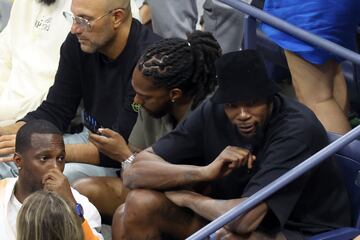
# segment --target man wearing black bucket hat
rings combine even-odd
[[[281,95],[277,86],[268,79],[262,60],[254,50],[227,53],[217,61],[216,67],[219,83],[219,87],[213,97],[200,106],[172,132],[159,140],[153,146],[138,154],[135,160],[125,170],[123,178],[125,184],[131,189],[121,213],[114,217],[114,221],[124,233],[120,239],[169,239],[169,236],[176,239],[183,239],[267,185],[327,145],[327,136],[325,130],[312,112],[303,105]],[[331,158],[318,167],[302,176],[274,194],[245,214],[226,226],[219,233],[238,239],[303,239],[308,236],[340,227],[350,225],[350,212],[346,190],[335,164]]]

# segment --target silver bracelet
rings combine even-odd
[[[132,165],[131,164],[135,159],[135,154],[132,154],[132,155],[127,158],[127,159],[122,162],[121,161],[122,171],[124,171],[128,166]]]

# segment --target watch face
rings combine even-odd
[[[75,207],[75,211],[78,216],[82,218],[84,214],[83,209],[81,204],[77,203]]]

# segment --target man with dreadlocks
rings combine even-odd
[[[120,162],[124,168],[127,162],[134,158],[134,153],[152,145],[155,141],[169,132],[180,122],[185,118],[187,114],[204,100],[206,96],[213,92],[216,85],[214,61],[222,54],[218,43],[210,33],[196,31],[189,35],[187,40],[176,38],[165,39],[150,46],[140,59],[133,73],[132,84],[136,94],[133,102],[142,106],[139,112],[137,121],[129,137],[129,147],[121,135],[107,128],[99,129],[102,135],[90,134],[90,141],[98,147],[99,151]],[[128,191],[123,188],[121,179],[113,177],[93,177],[82,179],[74,183],[74,187],[91,200],[103,215],[111,217],[116,209],[124,200]]]
[[[135,160],[129,162],[122,175],[124,185],[131,189],[123,206],[113,220],[113,230],[121,234],[113,236],[113,240],[168,239],[183,239],[262,189],[327,145],[328,141],[326,131],[314,114],[305,106],[278,93],[280,89],[273,81],[268,79],[265,66],[259,53],[254,50],[246,50],[224,54],[215,63],[219,86],[213,96],[198,107],[170,133],[160,139],[150,147],[137,154]],[[341,174],[332,158],[323,163],[292,182],[225,226],[222,232],[217,233],[217,239],[286,240],[304,239],[315,234],[350,225],[350,212],[346,190]]]

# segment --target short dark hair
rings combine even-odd
[[[189,96],[194,97],[192,108],[193,109],[208,95],[213,92],[217,84],[215,66],[215,60],[221,56],[221,49],[219,44],[210,32],[206,32],[196,31],[188,35],[187,39],[173,38],[168,38],[151,45],[141,57],[138,64],[139,69],[144,76],[152,78],[157,86],[163,86],[169,89],[176,88],[180,88],[184,94]]]
[[[31,147],[31,136],[36,133],[41,134],[56,134],[63,135],[63,133],[53,124],[45,120],[40,119],[38,120],[33,120],[26,123],[19,130],[16,135],[15,151],[18,153],[23,153]]]

